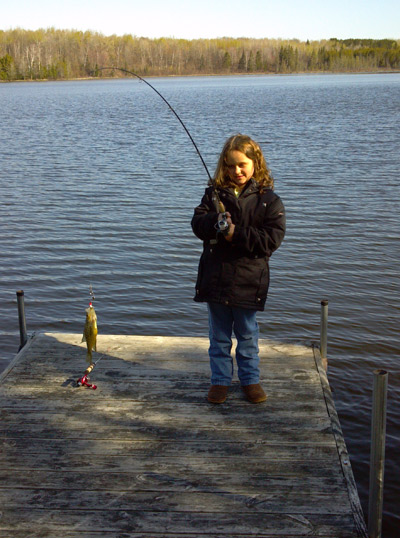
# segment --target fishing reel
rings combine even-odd
[[[77,386],[85,386],[96,391],[97,387],[95,384],[88,382],[90,381],[87,375],[83,375],[80,379],[77,380]]]
[[[217,230],[223,234],[224,235],[228,235],[229,231],[230,225],[227,220],[226,212],[225,212],[221,214],[222,216],[222,218],[218,220],[215,226]]]

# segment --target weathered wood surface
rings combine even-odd
[[[218,406],[208,404],[206,397],[209,385],[208,340],[204,338],[185,338],[113,335],[98,337],[98,356],[104,355],[92,374],[97,390],[75,386],[86,367],[84,347],[78,334],[41,334],[31,340],[0,377],[0,536],[17,538],[38,537],[133,538],[137,537],[172,538],[298,537],[313,536],[341,538],[366,537],[365,526],[348,456],[326,376],[317,350],[304,346],[266,341],[260,341],[262,382],[269,395],[265,403],[252,405],[245,401],[237,381],[232,386],[226,403]]]

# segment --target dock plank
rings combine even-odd
[[[99,337],[96,358],[103,357],[92,374],[97,391],[75,386],[86,367],[84,346],[77,334],[47,333],[32,338],[0,377],[0,534],[17,538],[31,536],[72,538],[76,536],[95,537],[209,538],[224,537],[304,537],[367,538],[365,526],[347,452],[327,380],[317,350],[303,345],[260,340],[262,381],[268,393],[268,401],[258,405],[246,403],[237,380],[233,383],[226,403],[217,407],[207,403],[206,396],[209,385],[208,338],[103,335]]]
[[[322,536],[334,538],[347,538],[355,532],[353,517],[347,514],[279,514],[266,512],[264,516],[258,512],[238,514],[236,510],[226,512],[183,512],[140,510],[120,510],[116,505],[92,510],[83,509],[79,510],[50,510],[37,508],[19,509],[21,508],[3,510],[2,526],[8,528],[17,524],[18,530],[28,530],[32,533],[32,528],[38,529],[37,536],[42,536],[42,529],[53,531],[53,536],[60,536],[64,528],[78,530],[82,533],[86,528],[100,533],[105,536],[111,532],[139,533],[138,536],[167,536],[171,533],[180,534],[185,533],[190,526],[193,536],[202,537],[217,533],[219,537],[258,536],[267,529],[269,536],[296,537],[311,536]]]

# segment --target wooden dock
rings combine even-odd
[[[304,537],[312,536],[340,538],[368,537],[347,452],[325,372],[317,348],[260,340],[262,382],[269,400],[253,406],[245,400],[237,381],[232,386],[226,404],[212,405],[205,400],[209,385],[208,338],[133,336],[98,336],[98,356],[104,355],[91,375],[91,381],[97,384],[97,390],[75,386],[86,367],[84,346],[78,334],[45,333],[33,337],[0,377],[1,420],[0,507],[0,537],[15,538],[101,538],[191,538]]]

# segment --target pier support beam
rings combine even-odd
[[[384,480],[385,444],[386,426],[387,386],[388,374],[385,370],[374,370],[374,376],[371,439],[370,474],[370,481],[368,521],[368,534],[370,538],[382,538],[382,533],[383,486]]]
[[[327,336],[328,314],[328,300],[321,300],[321,313],[320,336],[320,349],[321,359],[325,369],[327,371],[328,367],[327,352]]]
[[[20,345],[19,350],[21,350],[25,345],[28,339],[27,336],[26,323],[24,303],[24,291],[20,290],[16,292],[17,296],[18,310],[19,321],[20,339]]]

